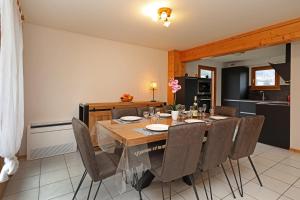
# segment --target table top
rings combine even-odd
[[[149,135],[145,135],[135,130],[138,129],[142,129],[146,127],[147,125],[155,123],[160,124],[165,124],[170,126],[182,123],[184,120],[173,121],[171,118],[162,118],[157,120],[145,119],[137,122],[127,123],[125,124],[119,123],[114,120],[97,121],[97,125],[101,125],[103,127],[108,130],[109,133],[112,138],[127,146],[134,146],[163,140],[167,139],[167,132],[155,133],[157,134]],[[208,117],[205,118],[208,119]]]

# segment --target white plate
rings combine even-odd
[[[160,132],[164,131],[168,131],[169,125],[163,124],[149,124],[151,125],[147,125],[146,128],[147,129],[152,131],[156,131]]]
[[[141,117],[137,116],[124,116],[120,118],[120,120],[127,121],[137,121],[143,119]]]
[[[204,123],[205,121],[197,119],[186,119],[185,122],[188,123]]]
[[[171,114],[167,113],[160,113],[159,116],[163,118],[171,117]]]
[[[210,116],[210,118],[216,120],[221,120],[226,119],[229,117],[223,116]]]

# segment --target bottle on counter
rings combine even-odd
[[[194,98],[193,109],[194,107],[193,112],[193,114],[192,112],[193,117],[197,117],[198,115],[198,107],[197,96],[195,96]]]

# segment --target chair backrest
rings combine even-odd
[[[137,116],[137,109],[135,108],[119,108],[117,109],[113,109],[112,112],[112,119],[118,119],[124,116]]]
[[[146,111],[149,111],[149,107],[138,107],[137,110],[137,115],[141,117],[143,117],[143,113]]]
[[[239,125],[237,134],[231,151],[230,158],[235,159],[235,160],[243,157],[250,156],[254,151],[261,132],[263,125],[265,117],[260,115],[256,115],[258,116],[253,116],[245,117],[241,118]]]
[[[236,117],[237,115],[237,109],[235,107],[223,106],[216,106],[215,109],[215,114],[218,115],[228,116],[232,117]]]
[[[93,180],[97,180],[99,175],[99,171],[97,165],[95,154],[91,141],[88,127],[81,121],[77,118],[73,118],[72,120],[72,124],[76,141],[83,163],[88,173]]]
[[[233,141],[233,136],[238,120],[237,118],[230,118],[224,120],[216,121],[212,122],[211,126],[208,132],[207,139],[206,143],[204,145],[204,149],[200,158],[200,168],[204,171],[214,168],[218,165],[219,165],[226,161],[231,149]]]
[[[168,182],[184,176],[192,174],[196,171],[199,158],[202,146],[204,136],[206,128],[205,124],[199,123],[191,123],[193,124],[188,124],[172,126],[169,128],[168,135],[162,166],[161,175],[160,179],[165,182]]]

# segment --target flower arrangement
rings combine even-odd
[[[179,85],[178,80],[171,78],[173,79],[170,79],[168,84],[171,89],[174,96],[174,102],[172,106],[171,104],[172,110],[176,111],[177,110],[179,110],[177,109],[181,106],[180,104],[176,105],[176,92],[180,90],[181,89],[181,85]]]

